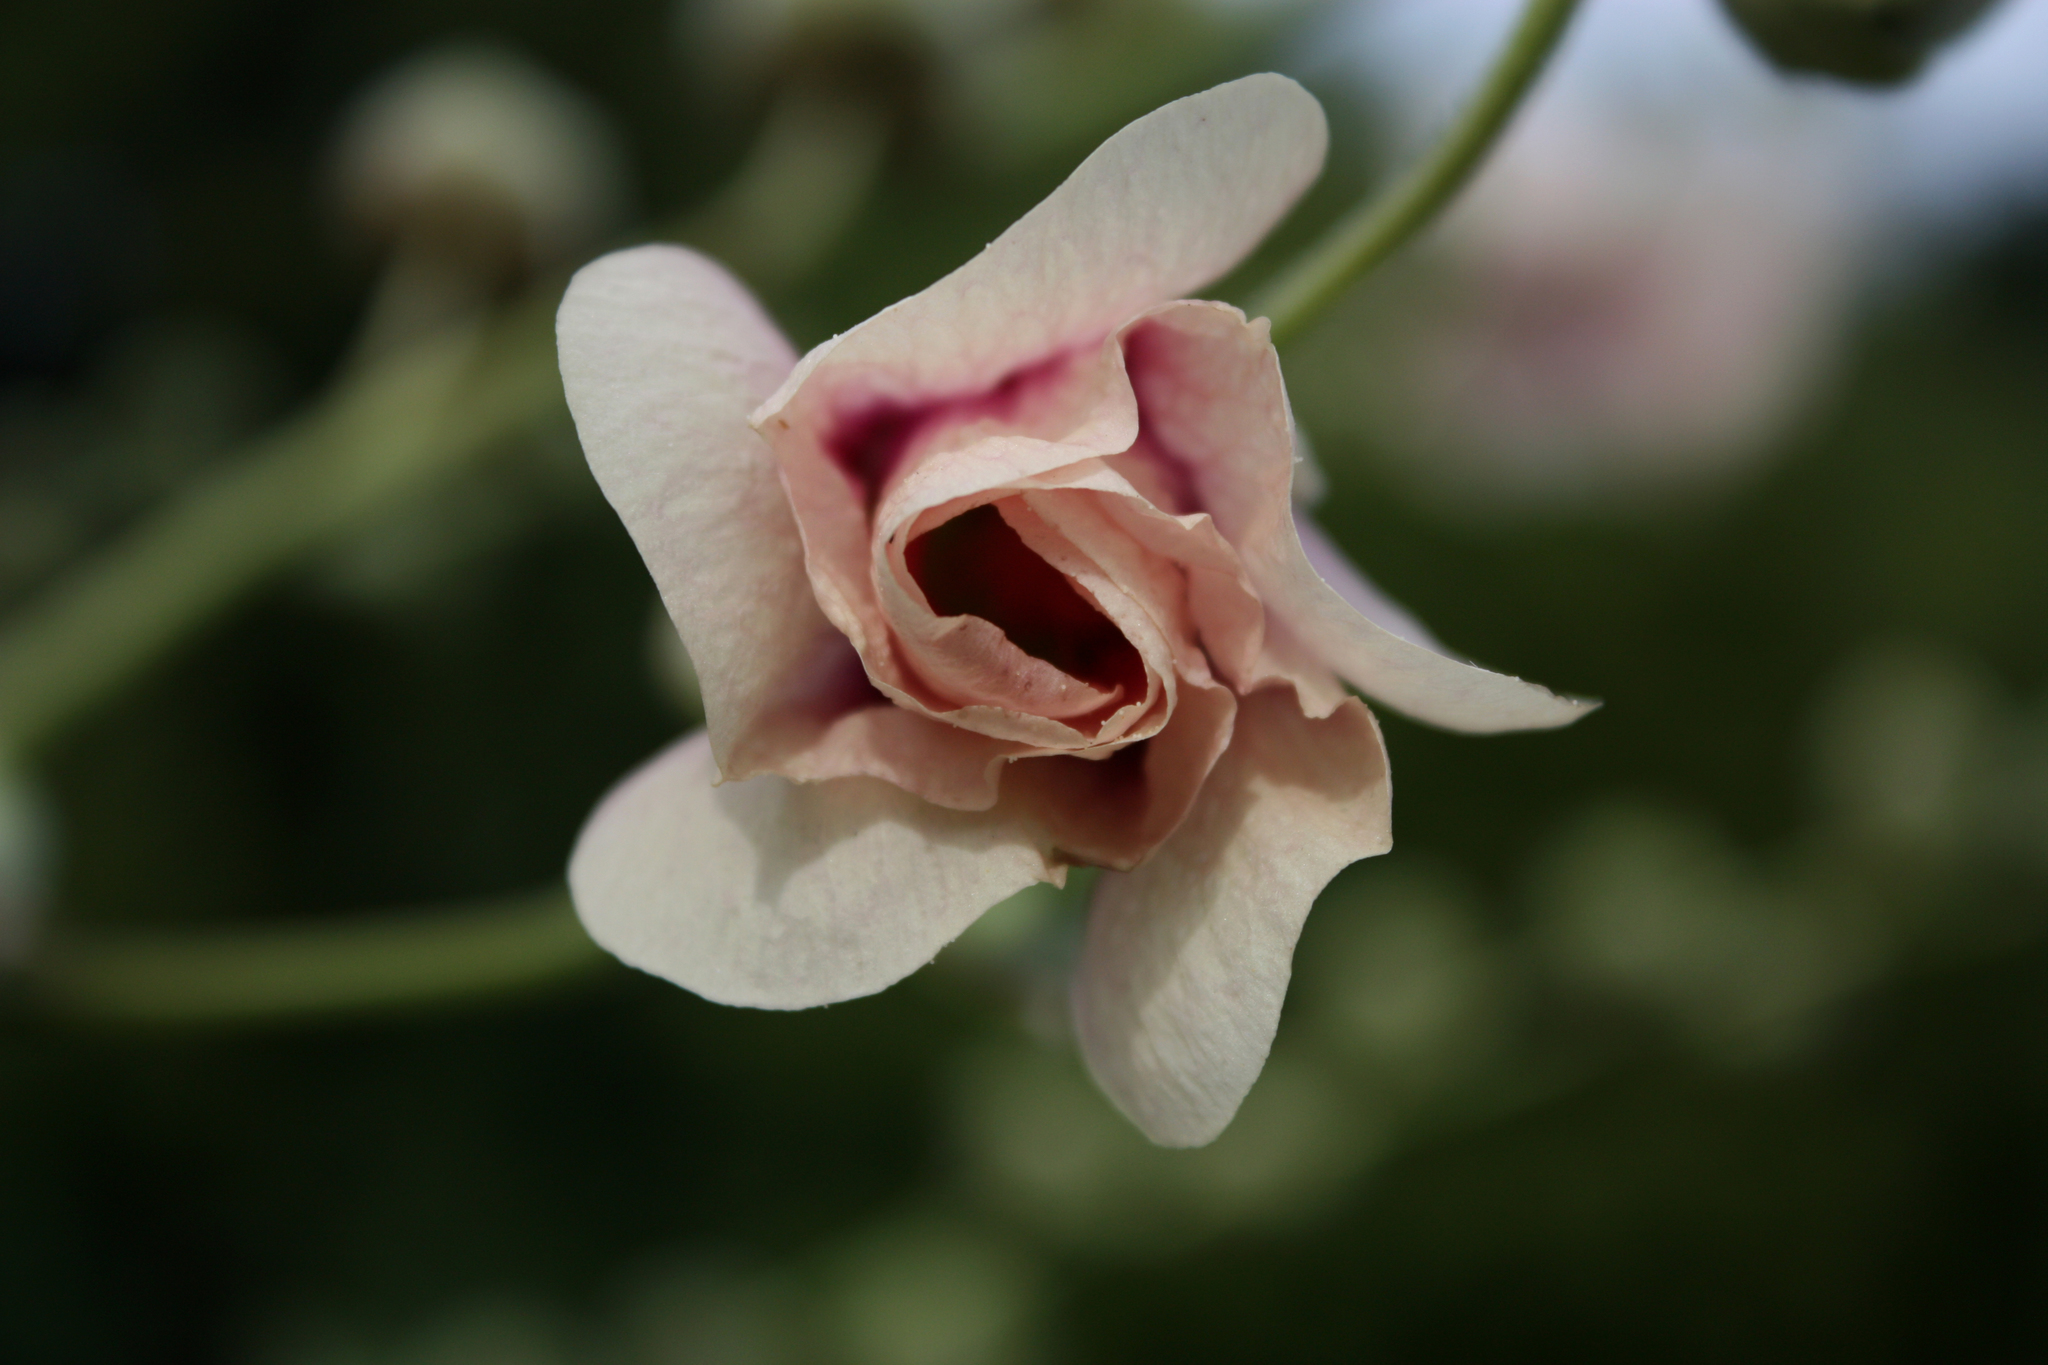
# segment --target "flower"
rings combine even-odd
[[[1378,434],[1406,433],[1383,444],[1420,488],[1457,510],[1485,513],[1695,501],[1759,468],[1821,387],[1846,334],[1854,271],[1864,253],[1852,196],[1808,141],[1789,130],[1769,146],[1745,147],[1716,129],[1688,132],[1555,104],[1537,112],[1442,225],[1437,276],[1408,309],[1386,313]]]
[[[1221,1132],[1259,1072],[1274,1033],[1296,938],[1316,893],[1344,865],[1389,847],[1389,778],[1376,721],[1339,679],[1423,721],[1472,732],[1563,725],[1588,706],[1442,655],[1291,512],[1294,430],[1267,326],[1226,305],[1183,298],[1239,261],[1319,171],[1327,134],[1319,105],[1289,79],[1259,74],[1165,106],[1111,137],[1053,194],[961,269],[797,360],[770,320],[717,264],[678,247],[642,246],[586,265],[570,286],[558,322],[564,384],[592,470],[640,549],[699,671],[707,724],[623,780],[592,815],[570,860],[570,885],[586,927],[616,956],[718,1002],[793,1009],[874,993],[922,965],[994,902],[1078,864],[1102,866],[1073,988],[1075,1026],[1090,1069],[1114,1102],[1157,1142],[1196,1146]]]

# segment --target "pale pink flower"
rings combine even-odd
[[[578,273],[558,318],[564,384],[590,464],[644,556],[698,669],[708,727],[654,757],[602,801],[573,852],[569,883],[589,932],[623,960],[720,1002],[793,1009],[872,994],[916,970],[997,900],[1076,865],[1102,866],[1073,988],[1074,1021],[1090,1069],[1117,1105],[1157,1142],[1199,1145],[1222,1130],[1260,1070],[1274,1034],[1296,939],[1315,895],[1342,866],[1389,847],[1388,768],[1375,720],[1342,682],[1425,722],[1472,732],[1556,726],[1588,706],[1445,656],[1291,513],[1295,433],[1268,327],[1229,306],[1181,297],[1222,275],[1257,242],[1319,171],[1327,135],[1319,105],[1289,79],[1260,74],[1172,104],[1124,128],[972,262],[799,360],[745,290],[711,260],[653,245],[605,257]]]

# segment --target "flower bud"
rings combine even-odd
[[[427,53],[405,62],[364,93],[345,119],[335,150],[332,179],[341,212],[353,228],[377,240],[461,256],[485,270],[528,268],[575,254],[592,244],[617,218],[624,190],[620,151],[598,112],[580,96],[513,53],[486,47],[462,46]]]
[[[914,0],[711,0],[690,10],[682,36],[701,86],[730,98],[759,87],[790,83],[883,101],[899,109],[914,109],[925,97],[934,57],[962,33],[977,35],[987,27],[987,12],[1015,8],[1014,0],[964,0],[958,3],[925,4]]]
[[[1939,47],[1959,34],[1989,8],[1993,0],[1722,0],[1726,12],[1771,62],[1786,71],[1821,74],[1865,85],[1894,85],[1912,79]]]

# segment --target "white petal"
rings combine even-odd
[[[1262,1068],[1276,1030],[1296,940],[1316,895],[1343,866],[1389,848],[1390,785],[1377,725],[1355,698],[1322,721],[1305,719],[1288,690],[1271,688],[1242,699],[1231,744],[1179,830],[1133,872],[1101,874],[1072,996],[1076,1026],[1090,1070],[1117,1106],[1157,1143],[1192,1147],[1211,1141],[1227,1125]]]
[[[1260,598],[1301,644],[1368,696],[1425,723],[1478,733],[1554,727],[1576,720],[1597,704],[1558,696],[1537,685],[1461,662],[1377,622],[1317,573],[1303,547],[1289,494],[1296,444],[1277,361],[1263,320],[1251,322],[1226,305],[1186,301],[1156,310],[1132,333],[1131,370],[1149,433],[1192,470],[1203,506],[1241,557]]]
[[[1296,531],[1308,562],[1316,574],[1366,619],[1404,640],[1443,655],[1450,653],[1414,615],[1390,598],[1364,575],[1310,518],[1297,501],[1294,517]],[[1297,465],[1297,487],[1301,466]]]
[[[905,399],[976,391],[1067,348],[1098,341],[1125,320],[1157,303],[1182,296],[1222,276],[1256,245],[1320,171],[1327,143],[1327,124],[1315,99],[1290,79],[1270,73],[1250,76],[1168,104],[1122,128],[1083,162],[1062,185],[973,259],[936,283],[814,350],[759,415],[763,421],[779,412],[813,369],[857,368],[890,398]]]
[[[650,245],[611,254],[584,267],[572,280],[558,314],[558,343],[565,390],[589,464],[645,560],[698,671],[712,743],[726,772],[748,771],[747,741],[789,702],[788,688],[821,675],[825,655],[847,647],[818,609],[805,571],[800,538],[774,463],[747,416],[790,370],[794,352],[741,284],[712,261],[681,247]]]
[[[593,938],[620,959],[719,1003],[774,1008],[802,1008],[876,993],[923,965],[991,905],[1033,883],[1054,878],[1044,858],[1004,815],[944,810],[877,779],[853,778],[803,784],[768,775],[720,786],[707,739],[701,732],[676,743],[620,783],[596,809],[580,836],[567,873],[576,908]]]
[[[1554,728],[1572,723],[1599,706],[1598,701],[1562,696],[1536,684],[1440,654],[1425,631],[1421,642],[1374,619],[1313,568],[1290,517],[1269,542],[1246,556],[1247,566],[1267,606],[1333,670],[1371,698],[1417,720],[1459,732],[1492,733]]]

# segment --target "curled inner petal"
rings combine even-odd
[[[906,564],[936,615],[974,615],[995,624],[1020,649],[1067,674],[1109,691],[1143,689],[1144,665],[1132,643],[1065,576],[1028,547],[991,503],[970,509],[912,540],[906,548]]]

